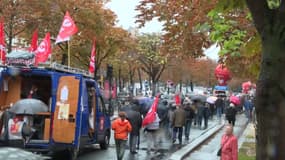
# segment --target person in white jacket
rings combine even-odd
[[[145,130],[147,133],[147,152],[149,152],[152,150],[150,149],[156,150],[157,148],[157,133],[160,127],[159,126],[160,119],[159,118],[156,112],[156,120],[155,118],[154,122],[150,123],[151,124],[146,125]]]

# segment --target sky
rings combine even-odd
[[[138,26],[135,22],[136,18],[135,17],[138,13],[135,9],[136,5],[138,5],[140,0],[111,0],[106,6],[106,7],[111,9],[117,15],[118,23],[117,21],[117,26],[119,26],[127,30],[130,28],[135,28]],[[154,21],[148,22],[146,24],[144,28],[139,29],[140,34],[141,33],[145,33],[162,32],[162,23],[161,23],[156,20],[152,20]],[[219,48],[217,48],[215,44],[209,48],[210,49],[205,50],[205,54],[212,59],[217,61],[218,60],[218,56]]]
[[[133,27],[133,28],[138,26],[135,22],[136,18],[134,17],[140,12],[135,11],[136,4],[137,5],[138,5],[140,0],[110,0],[112,1],[108,3],[106,7],[109,8],[117,14],[118,21],[117,25],[122,27],[127,30],[128,29],[131,27]],[[161,23],[156,20],[149,22],[146,24],[144,28],[139,29],[139,32],[144,33],[161,32],[162,30],[162,23]]]

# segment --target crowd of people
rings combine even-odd
[[[225,129],[227,130],[225,135],[232,136],[233,127],[235,126],[236,116],[237,113],[240,112],[239,106],[243,106],[248,121],[251,121],[252,117],[253,103],[249,97],[244,97],[242,104],[238,106],[230,101],[224,97],[218,97],[214,103],[208,103],[199,99],[193,100],[189,97],[184,97],[179,103],[175,103],[167,104],[168,110],[166,121],[166,130],[168,136],[171,137],[172,143],[174,144],[178,141],[180,147],[183,143],[183,133],[185,137],[185,141],[189,141],[191,137],[190,129],[194,127],[202,130],[207,129],[209,120],[216,121],[218,123],[222,123],[223,115],[224,113],[225,119],[229,122]],[[147,148],[147,152],[158,149],[158,133],[164,126],[162,126],[162,120],[159,115],[155,112],[155,117],[153,121],[145,126],[142,126],[143,117],[139,110],[127,110],[119,113],[119,118],[113,122],[112,127],[115,133],[115,139],[116,143],[117,155],[118,160],[122,159],[124,154],[125,148],[126,143],[128,139],[128,134],[129,132],[129,146],[131,154],[136,154],[140,139],[140,131],[142,127],[145,134],[146,132]],[[227,137],[228,136],[224,136],[221,143],[223,147],[222,154],[226,149],[227,145],[224,144]],[[231,137],[233,142],[235,139]]]

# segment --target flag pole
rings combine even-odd
[[[0,50],[0,57],[1,55],[0,60],[1,64],[3,64],[4,65],[2,61],[2,55],[3,53],[2,52],[4,51]]]
[[[70,67],[70,43],[68,39],[68,67]]]

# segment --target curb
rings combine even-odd
[[[200,135],[202,136],[200,136],[190,143],[172,154],[168,160],[182,160],[184,158],[191,152],[196,148],[203,143],[210,137],[219,131],[224,125],[225,124],[220,124],[222,125],[217,125],[205,132]]]

